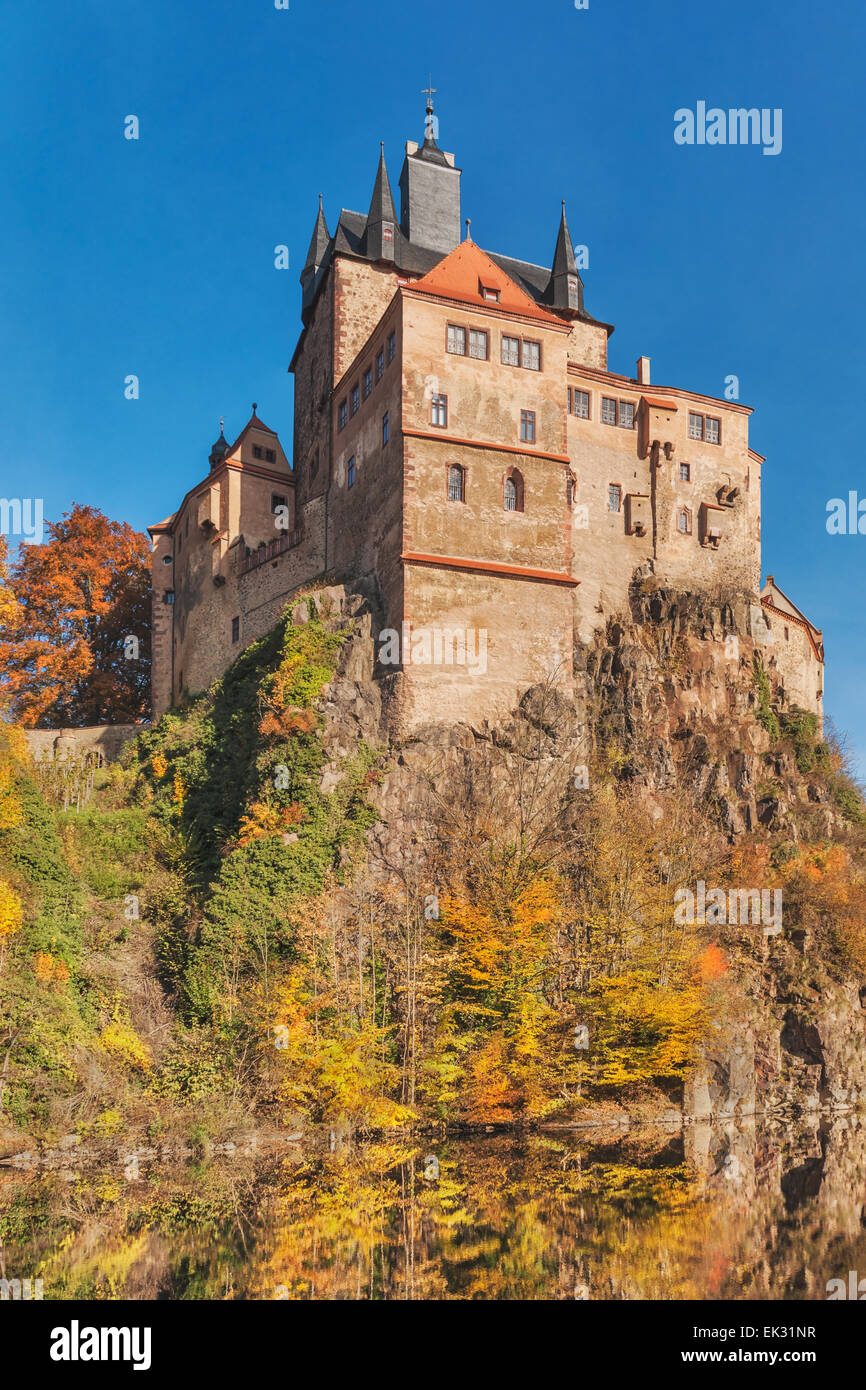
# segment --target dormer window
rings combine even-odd
[[[500,303],[500,290],[494,287],[485,285],[481,283],[481,292],[483,299],[489,302]]]

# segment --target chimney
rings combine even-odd
[[[637,382],[641,385],[650,385],[650,357],[642,356],[637,359]]]

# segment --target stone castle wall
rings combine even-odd
[[[386,266],[337,256],[311,309],[295,358],[295,468],[290,479],[298,497],[291,548],[242,566],[243,546],[272,535],[271,481],[242,471],[220,503],[218,538],[192,525],[176,574],[174,611],[155,596],[155,696],[157,713],[170,704],[170,628],[174,633],[174,690],[200,691],[216,680],[243,648],[266,632],[299,589],[315,582],[364,583],[375,592],[383,629],[400,633],[402,709],[409,723],[493,717],[512,707],[521,692],[555,670],[565,689],[572,689],[574,644],[589,641],[610,616],[628,611],[631,580],[638,569],[689,591],[738,592],[757,604],[760,581],[761,458],[748,447],[748,407],[648,384],[649,362],[642,358],[637,380],[607,372],[605,327],[455,302],[417,290]],[[793,634],[777,657],[778,672],[806,709],[820,706],[804,628]],[[412,658],[412,633],[437,628],[475,653],[474,664]],[[490,341],[486,361],[447,353],[448,324],[485,328]],[[503,333],[541,343],[541,372],[504,363],[501,348]],[[719,422],[720,442],[689,437],[690,411]],[[633,427],[603,422],[601,401],[608,396],[633,411]],[[448,498],[448,473],[455,463],[464,470],[464,500]],[[568,410],[568,389],[589,393],[589,419]],[[503,505],[506,477],[518,482],[522,505],[511,511]],[[447,425],[433,424],[432,395],[448,395]],[[521,411],[535,412],[535,440],[520,440]],[[158,535],[154,555],[155,592],[163,548],[171,542]],[[360,409],[352,415],[352,390],[361,387]],[[386,345],[393,332],[397,351],[389,363]],[[372,371],[374,387],[364,399],[363,380]],[[384,373],[376,380],[376,358],[385,352]],[[390,437],[383,443],[382,425],[387,411]],[[340,424],[341,402],[347,401],[347,424]],[[486,644],[482,671],[477,642]],[[386,661],[379,677],[395,673]]]

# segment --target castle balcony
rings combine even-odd
[[[237,574],[242,575],[276,558],[299,544],[302,537],[302,528],[298,527],[291,531],[283,531],[279,536],[269,543],[261,545],[245,554],[240,554],[237,563]]]

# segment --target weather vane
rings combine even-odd
[[[422,94],[427,96],[425,131],[425,139],[438,140],[438,118],[435,116],[433,98],[437,91],[432,85],[432,75],[428,79],[428,87],[422,90]]]

